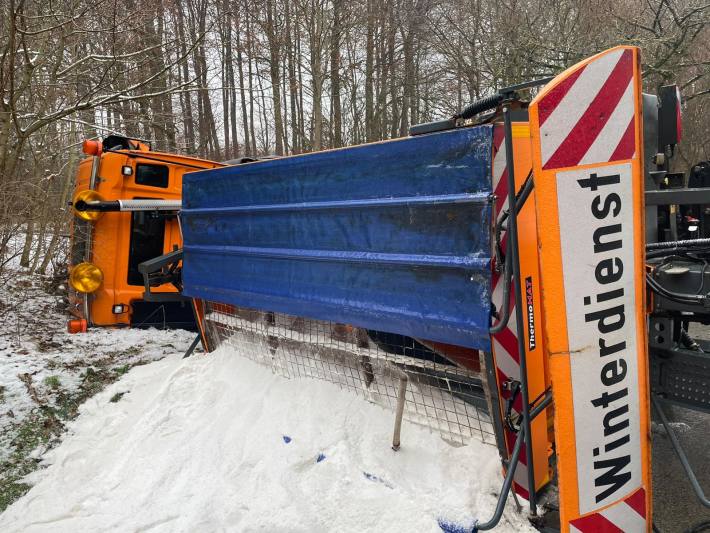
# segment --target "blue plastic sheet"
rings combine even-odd
[[[183,280],[185,294],[196,298],[326,320],[489,351],[491,271],[491,181],[492,127],[480,126],[433,134],[185,174],[181,218],[184,243]]]

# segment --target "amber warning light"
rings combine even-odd
[[[100,142],[95,140],[84,140],[82,144],[82,150],[84,154],[92,156],[100,156],[102,152],[102,146]]]

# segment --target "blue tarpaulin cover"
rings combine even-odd
[[[491,271],[491,185],[492,127],[479,126],[384,142],[189,173],[183,179],[183,208],[180,215],[184,242],[183,281],[185,295],[201,299],[343,323],[489,351]]]

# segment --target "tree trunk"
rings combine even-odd
[[[297,53],[296,57],[298,57],[297,69],[298,79],[298,128],[300,140],[300,150],[303,151],[305,147],[305,129],[304,108],[303,89],[304,85],[302,67],[302,63],[300,59],[302,56],[301,42],[300,37],[296,40],[297,46]]]
[[[274,8],[272,0],[267,0],[266,5],[267,15],[266,32],[269,45],[270,58],[269,65],[274,113],[275,142],[276,148],[276,155],[282,156],[284,152],[283,147],[284,143],[282,138],[283,128],[281,108],[280,79],[280,46],[274,21]]]
[[[231,59],[229,52],[231,37],[231,17],[229,9],[229,0],[223,0],[221,7],[220,19],[221,59],[221,78],[222,86],[221,90],[222,100],[222,107],[224,146],[224,159],[232,159],[232,145],[230,137],[231,133],[230,123],[231,113],[230,115],[231,101],[230,96],[229,63]]]
[[[247,41],[248,82],[249,102],[249,117],[252,151],[252,155],[257,156],[257,151],[254,121],[253,72],[252,57],[254,57],[253,39],[249,15],[247,11],[246,21]],[[248,5],[246,1],[244,5]]]
[[[37,270],[41,274],[45,274],[50,263],[54,258],[57,249],[61,239],[61,232],[66,222],[66,211],[59,211],[63,214],[56,218],[53,225],[52,237],[45,253],[42,261]],[[77,151],[70,151],[66,169],[66,174],[62,182],[61,191],[59,197],[59,207],[64,208],[67,204],[71,192],[77,165],[78,155]],[[74,140],[76,137],[75,125],[72,123],[70,130],[70,139]]]
[[[234,18],[233,13],[230,12],[228,19],[226,41],[226,47],[225,54],[226,58],[227,82],[229,84],[228,95],[228,99],[230,103],[229,116],[229,120],[231,128],[231,138],[230,157],[233,158],[239,155],[238,133],[237,114],[237,93],[234,69],[234,65],[232,39],[233,22]],[[229,10],[229,1],[225,0],[225,7]]]
[[[20,262],[20,266],[27,268],[30,266],[30,256],[32,248],[34,237],[34,228],[35,224],[34,220],[29,220],[27,224],[24,244]]]
[[[396,137],[399,126],[398,97],[398,90],[396,78],[395,48],[396,34],[396,28],[394,6],[391,4],[388,12],[389,23],[388,28],[388,57],[391,65],[390,84],[389,90],[390,94],[390,102],[389,106],[391,111],[389,134],[390,137]]]
[[[405,36],[403,44],[404,60],[404,83],[401,109],[399,133],[400,136],[406,136],[409,123],[409,114],[413,98],[413,78],[414,72],[413,45],[414,33],[411,28]]]
[[[365,120],[366,138],[368,142],[375,141],[375,136],[373,131],[374,127],[373,91],[374,55],[374,30],[375,32],[374,0],[367,0],[367,17],[366,40],[366,55],[365,78]]]
[[[240,97],[242,116],[245,156],[249,156],[253,153],[252,148],[253,145],[250,142],[250,132],[247,109],[247,98],[246,89],[244,81],[243,56],[242,52],[241,29],[241,18],[238,18],[236,22],[237,66],[239,78],[240,91]]]
[[[322,14],[314,10],[312,14],[310,33],[310,50],[313,108],[311,150],[318,151],[322,149],[322,128],[323,124],[322,101],[323,77],[323,66],[321,60],[321,56],[322,50],[321,46]]]
[[[298,86],[296,76],[295,55],[294,51],[296,46],[294,41],[298,38],[297,32],[292,30],[291,21],[291,10],[289,1],[285,0],[284,4],[285,10],[286,39],[287,47],[288,76],[291,129],[291,149],[294,154],[301,153],[298,131],[297,98],[298,96],[297,88]]]
[[[196,151],[196,144],[193,114],[191,96],[190,92],[184,91],[180,93],[180,99],[182,111],[186,148],[188,154],[194,155]],[[190,79],[189,68],[187,56],[186,34],[185,30],[183,8],[181,4],[177,2],[174,9],[176,14],[178,39],[180,43],[179,47],[181,56],[184,57],[178,69],[178,77],[182,73],[180,81],[186,84]]]
[[[333,0],[333,17],[331,47],[331,103],[333,118],[333,141],[332,145],[337,148],[342,146],[342,117],[340,87],[340,62],[341,18],[341,0]]]

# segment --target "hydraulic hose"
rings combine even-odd
[[[704,254],[710,252],[710,247],[700,247],[696,248],[689,247],[685,248],[658,249],[647,251],[646,256],[647,259],[651,259],[660,257],[681,256],[691,254]]]
[[[509,238],[506,243],[506,252],[503,275],[503,284],[502,313],[497,324],[493,326],[489,329],[489,333],[492,335],[499,333],[507,326],[510,318],[510,293],[511,285],[510,280],[512,265],[512,257],[511,250],[512,242]]]
[[[646,244],[646,251],[657,250],[672,250],[684,248],[706,247],[710,247],[710,238],[703,238],[701,239],[695,239],[671,241]]]
[[[681,303],[690,304],[703,305],[706,299],[707,299],[705,295],[682,293],[678,293],[662,287],[650,274],[647,274],[646,279],[649,286],[653,291],[667,298]]]
[[[505,100],[515,96],[516,91],[546,84],[554,78],[552,77],[547,77],[541,79],[533,80],[503,88],[498,92],[490,96],[481,98],[473,102],[453,117],[455,119],[469,119],[484,111],[495,108]]]
[[[505,261],[503,275],[503,284],[502,313],[497,324],[488,329],[490,334],[496,334],[501,332],[508,324],[510,317],[510,303],[509,305],[511,282],[512,258],[511,239],[508,239],[506,243]],[[530,173],[525,182],[516,195],[515,209],[517,214],[520,211],[534,188],[534,183]],[[508,217],[509,211],[508,209],[501,216],[497,224],[496,231],[496,238],[498,236],[501,226]]]
[[[469,119],[482,112],[487,110],[496,108],[503,100],[505,95],[502,93],[496,93],[496,94],[476,100],[470,104],[454,116],[455,119]]]

